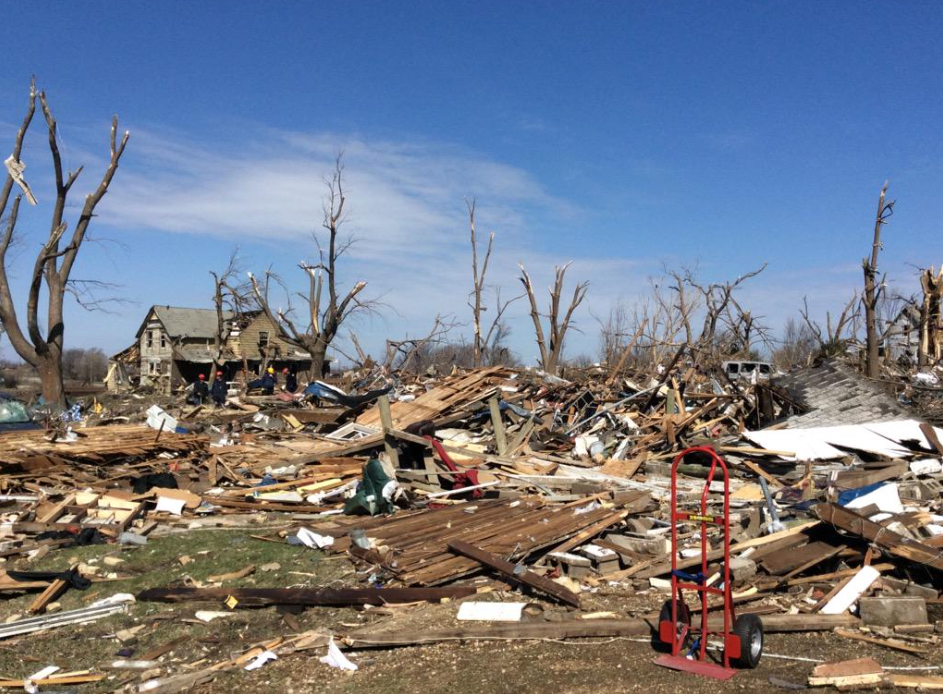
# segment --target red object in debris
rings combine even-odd
[[[441,461],[451,472],[458,473],[452,476],[453,485],[451,489],[458,489],[471,486],[475,486],[479,484],[477,470],[468,470],[462,473],[460,469],[450,457],[440,442],[432,436],[424,436],[429,440]],[[481,498],[483,491],[480,489],[475,489],[470,492],[472,498]]]
[[[730,567],[730,511],[729,478],[726,462],[711,448],[704,446],[685,450],[674,459],[671,471],[671,534],[672,546],[671,599],[662,607],[658,625],[658,639],[666,646],[670,646],[670,653],[657,658],[654,663],[670,668],[722,680],[732,678],[738,672],[730,666],[732,661],[741,667],[752,668],[758,664],[762,652],[763,640],[762,624],[757,616],[748,614],[737,619],[733,603]],[[697,513],[682,511],[678,509],[677,468],[687,456],[690,462],[710,465]],[[701,551],[700,571],[696,574],[678,570],[678,525],[682,521],[700,523]],[[723,551],[722,588],[708,586],[708,532],[711,526],[720,526],[723,531]],[[707,505],[710,488],[718,469],[723,474],[723,515],[715,515]],[[711,631],[708,627],[708,598],[712,595],[723,596],[723,629]],[[682,591],[693,591],[700,596],[700,628],[693,628],[691,616]],[[724,641],[722,664],[711,662],[707,657],[708,636],[718,636]],[[684,653],[687,642],[694,637],[693,643]]]

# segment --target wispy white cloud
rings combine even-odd
[[[358,239],[348,254],[342,280],[367,279],[370,293],[389,307],[378,317],[361,319],[351,327],[376,349],[384,338],[423,331],[437,314],[450,314],[463,321],[468,318],[467,297],[471,283],[466,198],[478,198],[476,217],[482,245],[492,229],[498,235],[488,277],[489,287],[502,286],[505,299],[520,293],[516,263],[524,261],[539,287],[550,283],[553,265],[574,259],[573,282],[594,277],[620,278],[635,262],[611,258],[568,258],[553,255],[546,228],[570,223],[580,213],[577,205],[549,194],[535,177],[526,171],[457,146],[442,143],[378,141],[350,135],[259,130],[239,146],[198,144],[178,135],[136,129],[121,180],[101,205],[101,223],[106,226],[214,236],[235,244],[274,243],[300,260],[316,253],[309,234],[321,229],[325,176],[331,173],[337,153],[343,150],[348,217],[346,230]],[[288,265],[276,268],[290,284],[301,284],[301,274]],[[515,347],[525,350],[528,339],[522,329],[515,336]],[[523,314],[520,310],[507,318],[515,325]],[[580,321],[590,316],[581,310]]]
[[[357,137],[322,134],[264,132],[238,148],[212,148],[138,130],[121,182],[102,206],[102,221],[107,224],[222,236],[227,238],[291,240],[305,236],[321,226],[324,176],[331,172],[335,155],[343,150],[349,215],[348,230],[361,239],[352,256],[379,261],[399,253],[429,253],[431,245],[440,250],[465,240],[454,232],[462,227],[463,198],[476,196],[483,201],[479,213],[483,220],[500,221],[503,234],[522,232],[529,212],[539,209],[565,214],[572,206],[547,194],[534,178],[521,169],[492,161],[460,148],[432,143],[373,142]]]
[[[275,131],[257,128],[238,143],[197,144],[178,134],[137,129],[120,180],[101,206],[103,226],[212,236],[234,244],[278,247],[276,270],[293,286],[303,286],[303,276],[292,264],[315,253],[309,234],[320,229],[325,176],[331,172],[338,151],[344,150],[346,191],[350,214],[347,230],[358,237],[341,274],[344,284],[367,279],[369,295],[380,298],[389,308],[378,317],[364,317],[349,326],[375,354],[381,350],[384,338],[425,332],[437,313],[469,321],[467,302],[471,279],[465,198],[478,197],[478,229],[483,243],[492,229],[498,233],[487,284],[501,287],[504,300],[521,293],[517,264],[524,261],[545,305],[554,265],[574,261],[568,275],[567,299],[577,281],[590,281],[589,297],[575,316],[581,332],[572,333],[567,353],[596,355],[598,344],[596,317],[604,318],[613,303],[647,294],[649,278],[661,275],[661,260],[601,247],[589,238],[578,254],[570,256],[554,252],[555,229],[592,226],[592,215],[571,202],[550,194],[530,172],[445,142],[380,140],[350,135]],[[856,286],[860,268],[793,268],[773,266],[743,287],[742,299],[776,331],[807,295],[815,311],[834,310]],[[526,303],[521,300],[506,316],[512,330],[511,347],[530,361],[535,353]],[[697,264],[682,248],[666,247],[663,256],[670,265]],[[722,258],[706,258],[701,270],[722,273]]]

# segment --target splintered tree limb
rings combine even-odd
[[[552,374],[556,372],[562,355],[566,334],[571,326],[572,315],[585,298],[589,286],[588,282],[579,283],[574,289],[573,297],[561,321],[561,302],[566,272],[571,264],[555,267],[555,280],[550,292],[550,301],[548,318],[549,342],[543,328],[537,301],[531,280],[523,265],[519,264],[521,274],[520,278],[530,303],[530,313],[534,326],[536,339],[540,353],[541,367]]]
[[[578,608],[580,604],[580,596],[552,580],[508,562],[493,554],[461,540],[453,540],[448,543],[448,548],[452,551],[472,559],[494,570],[508,578],[526,585],[559,601]]]
[[[532,283],[529,275],[522,264],[519,264],[521,275],[520,280],[523,285],[530,304],[530,313],[534,326],[536,340],[540,354],[541,364],[544,369],[549,361],[549,353],[547,349],[546,342],[536,297]]]
[[[194,601],[218,602],[232,596],[243,606],[252,607],[275,605],[340,606],[398,604],[423,601],[438,601],[444,599],[456,599],[471,596],[477,592],[474,586],[455,586],[434,588],[342,588],[338,589],[324,588],[303,589],[299,588],[157,588],[146,590],[136,596],[141,601],[168,602],[172,603]]]
[[[866,375],[871,378],[877,378],[879,374],[879,366],[878,362],[879,354],[877,319],[876,312],[879,294],[877,287],[877,273],[879,253],[881,246],[881,227],[886,224],[893,211],[894,201],[885,204],[885,198],[889,182],[885,182],[880,192],[874,230],[872,247],[870,257],[862,260],[864,279],[863,303],[865,310],[866,350]]]

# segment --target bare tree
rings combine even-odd
[[[818,346],[816,338],[813,334],[812,330],[806,322],[801,323],[791,316],[786,322],[779,342],[779,346],[772,354],[773,361],[779,367],[786,370],[805,365],[809,363]]]
[[[305,324],[294,318],[289,294],[287,309],[272,310],[269,293],[270,279],[279,280],[268,270],[262,283],[250,273],[249,277],[255,297],[261,308],[277,328],[283,340],[308,352],[312,361],[312,377],[317,379],[323,371],[327,350],[344,321],[357,310],[374,308],[375,303],[361,301],[358,296],[366,286],[366,282],[358,280],[344,296],[340,297],[337,270],[338,261],[353,243],[353,239],[339,239],[339,231],[345,220],[345,198],[343,178],[343,153],[337,156],[333,173],[325,182],[328,193],[323,207],[324,215],[322,225],[327,231],[326,249],[315,234],[314,239],[318,247],[319,261],[313,264],[304,262],[298,265],[308,278],[308,293],[299,295],[305,305]],[[328,295],[323,306],[325,289]]]
[[[746,281],[758,275],[766,269],[767,265],[765,262],[762,266],[739,277],[735,280],[721,283],[700,284],[688,270],[684,281],[692,288],[700,293],[704,308],[704,319],[700,335],[690,344],[695,347],[694,354],[695,363],[703,362],[706,356],[716,356],[717,351],[719,328],[723,327],[726,319],[728,327],[741,324],[745,314],[734,298],[735,291]],[[748,312],[745,316],[747,336],[754,326]],[[733,316],[732,308],[739,314],[739,318]],[[739,330],[740,337],[744,336],[743,330]],[[682,315],[687,315],[682,307]]]
[[[412,339],[408,338],[398,341],[386,340],[386,361],[384,366],[387,373],[395,370],[408,371],[417,359],[435,345],[441,345],[450,331],[458,325],[447,317],[437,315],[434,320],[434,324],[426,336]]]
[[[0,320],[14,349],[20,357],[37,369],[40,376],[43,396],[47,402],[65,406],[62,369],[64,330],[64,300],[66,293],[81,293],[71,273],[97,206],[106,193],[115,174],[129,138],[129,133],[125,132],[119,143],[117,139],[118,118],[114,116],[111,127],[109,163],[96,189],[86,197],[70,237],[65,245],[61,246],[68,225],[64,218],[68,196],[83,168],[64,174],[57,141],[57,125],[50,109],[44,92],[37,93],[34,81],[31,85],[27,113],[16,136],[12,155],[5,162],[8,174],[0,194],[0,220],[5,214],[14,183],[22,189],[14,199],[0,238]],[[35,112],[37,95],[47,124],[49,146],[54,170],[56,194],[48,236],[38,252],[32,270],[26,308],[26,334],[20,326],[7,274],[7,252],[13,240],[22,197],[35,204],[36,200],[23,177],[25,166],[20,157],[24,140]],[[45,331],[40,327],[39,312],[44,287],[47,317]]]
[[[216,328],[214,336],[214,350],[212,380],[216,378],[215,374],[225,362],[224,349],[230,330],[230,325],[241,323],[246,313],[255,306],[254,295],[251,284],[240,280],[241,271],[237,248],[231,253],[226,267],[221,271],[209,271],[214,281],[214,290],[213,301],[216,314]],[[248,374],[248,365],[245,355],[243,355],[243,368]]]
[[[824,334],[821,326],[810,318],[807,298],[803,298],[803,309],[800,310],[800,314],[813,339],[817,343],[819,356],[838,356],[845,352],[850,341],[855,339],[855,332],[852,327],[857,316],[858,294],[855,292],[850,301],[846,304],[837,320],[833,324],[831,312],[826,312],[826,325]]]
[[[475,220],[476,200],[472,198],[470,202],[466,200],[469,216],[470,235],[472,254],[473,290],[470,296],[469,306],[472,310],[473,320],[473,366],[481,367],[486,351],[491,347],[494,337],[500,337],[499,333],[507,328],[501,322],[504,313],[510,304],[524,296],[520,295],[502,303],[499,288],[496,292],[495,315],[487,331],[483,333],[482,320],[482,313],[487,310],[483,302],[486,275],[493,248],[495,236],[494,232],[490,232],[483,261],[479,271],[479,252],[476,234],[476,224]]]
[[[585,298],[589,286],[588,282],[578,283],[574,289],[573,296],[565,313],[561,313],[561,298],[564,286],[565,274],[570,264],[555,267],[555,283],[549,291],[550,295],[549,310],[547,317],[549,321],[549,342],[546,336],[542,323],[542,316],[539,311],[536,295],[530,278],[523,264],[519,264],[521,274],[520,278],[530,303],[530,313],[534,324],[535,336],[539,351],[541,369],[554,375],[558,369],[563,351],[564,341],[571,324],[573,314]]]
[[[871,378],[879,378],[879,338],[876,314],[876,310],[881,293],[877,285],[878,259],[881,246],[881,227],[887,223],[887,219],[892,215],[895,201],[884,202],[889,183],[885,182],[880,192],[877,213],[875,222],[872,249],[870,258],[863,259],[862,263],[864,275],[864,293],[862,299],[865,311],[866,349],[866,375]]]

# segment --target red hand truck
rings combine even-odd
[[[654,661],[657,665],[726,681],[736,674],[730,663],[750,670],[758,665],[763,649],[763,627],[758,615],[747,614],[736,617],[732,596],[730,569],[730,506],[728,469],[723,459],[709,446],[686,449],[674,459],[671,471],[671,599],[664,604],[659,615],[658,632],[654,640],[656,647],[669,652]],[[710,466],[701,496],[699,512],[695,513],[678,510],[677,471],[682,461]],[[678,569],[678,526],[680,522],[700,523],[701,553],[700,571],[694,574]],[[708,530],[719,526],[723,531],[723,566],[721,572],[722,588],[713,587],[708,571]],[[719,469],[723,475],[723,515],[716,515],[707,508],[711,484]],[[708,629],[708,598],[712,595],[723,596],[723,629]],[[692,628],[691,612],[685,601],[683,591],[692,591],[700,595],[700,628]],[[722,637],[723,643],[722,664],[707,659],[708,636]]]

